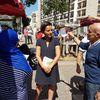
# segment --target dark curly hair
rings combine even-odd
[[[45,30],[45,29],[47,26],[51,26],[52,24],[48,21],[46,21],[42,23],[40,30],[43,34]]]

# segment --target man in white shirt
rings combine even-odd
[[[33,44],[32,37],[33,33],[31,28],[29,26],[28,31],[28,43],[31,44],[29,43]]]
[[[65,26],[63,27],[59,30],[59,34],[61,47],[61,56],[65,57],[66,55],[66,40],[67,36]]]

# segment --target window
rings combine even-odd
[[[84,10],[86,9],[82,10],[82,16],[85,16],[86,14],[86,10]]]
[[[60,15],[60,19],[63,19],[63,17],[64,16]]]
[[[100,9],[98,9],[98,13],[100,14]]]
[[[74,8],[74,4],[71,5],[71,10],[75,9]]]
[[[98,0],[99,5],[100,4],[100,0]]]
[[[73,19],[70,19],[70,22],[73,22]]]
[[[71,3],[75,1],[76,0],[72,0],[70,1]]]
[[[81,3],[78,3],[78,9],[82,8],[81,7]]]
[[[35,23],[36,23],[36,17],[34,17],[32,21]]]
[[[83,1],[82,3],[82,7],[86,7],[86,1]]]
[[[34,12],[32,15],[32,18],[36,17],[36,14]]]
[[[67,16],[68,15],[64,14],[64,18],[67,18]]]
[[[74,17],[72,16],[74,15],[72,11],[70,14],[70,17]]]
[[[100,6],[98,6],[98,11],[97,11],[99,15],[100,13]]]
[[[80,17],[81,15],[81,11],[78,11],[78,15],[76,16]]]
[[[59,20],[59,16],[56,16],[56,20]]]

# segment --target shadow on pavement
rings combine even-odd
[[[70,81],[70,84],[64,81],[65,80],[60,80],[60,82],[62,82],[69,86],[71,88],[70,91],[72,95],[72,100],[83,100],[84,86],[84,78],[80,76],[73,76]]]

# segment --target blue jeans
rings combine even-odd
[[[99,88],[100,90],[100,85],[95,84],[87,82],[86,81],[85,86],[84,96],[85,98],[83,99],[88,100],[95,100],[95,96],[97,91],[98,91]]]

